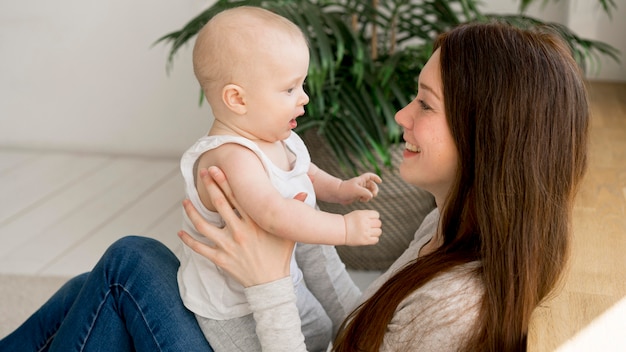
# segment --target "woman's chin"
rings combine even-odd
[[[425,184],[424,185],[424,180],[421,174],[422,170],[419,169],[416,164],[411,162],[404,159],[399,166],[399,174],[403,181],[407,183],[420,188],[424,188]]]
[[[400,163],[399,168],[399,172],[401,179],[410,184],[413,184],[411,175],[414,175],[414,172],[411,172],[411,170],[406,160],[404,160]]]

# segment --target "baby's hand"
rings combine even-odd
[[[345,244],[350,246],[369,245],[377,244],[382,233],[380,216],[378,212],[373,210],[356,210],[344,215],[344,219],[346,227],[346,239]]]
[[[341,182],[339,189],[340,197],[342,199],[341,204],[349,204],[356,200],[363,202],[367,202],[373,198],[378,194],[378,185],[383,181],[378,175],[368,172],[361,175]]]

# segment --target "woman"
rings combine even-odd
[[[528,326],[532,312],[554,287],[565,265],[570,235],[571,213],[575,192],[585,171],[588,123],[589,116],[585,88],[579,71],[566,46],[555,35],[520,31],[499,25],[471,25],[457,28],[437,39],[432,60],[439,60],[441,81],[436,78],[429,82],[435,91],[421,85],[417,99],[397,115],[397,121],[405,128],[405,139],[412,144],[403,161],[400,174],[408,182],[435,193],[440,218],[436,233],[417,259],[411,261],[356,311],[337,340],[337,350],[348,350],[345,345],[379,346],[392,314],[388,308],[376,303],[382,301],[393,307],[443,274],[479,262],[467,275],[479,280],[483,289],[476,311],[477,316],[467,337],[458,347],[463,350],[511,351],[525,349]],[[435,119],[446,119],[453,144],[447,147],[456,150],[456,165],[437,165],[441,160],[429,159],[420,143],[433,133],[432,124]],[[364,323],[366,316],[380,317],[377,321]],[[451,143],[441,137],[440,143]]]
[[[585,170],[589,115],[584,85],[579,71],[565,44],[552,33],[519,30],[500,24],[468,24],[451,30],[436,41],[434,53],[420,75],[417,98],[395,116],[403,128],[407,148],[399,171],[405,180],[434,194],[438,207],[425,219],[409,248],[361,297],[362,303],[343,321],[333,344],[333,351],[476,350],[502,351],[524,350],[531,312],[554,288],[565,266],[568,250],[573,199]],[[217,245],[209,247],[180,232],[184,244],[208,258],[243,284],[256,321],[258,337],[265,351],[301,351],[305,349],[289,273],[289,256],[295,244],[262,231],[243,213],[237,214],[231,207],[238,208],[223,174],[215,168],[201,173],[213,201],[228,225],[222,230],[205,223],[188,201],[184,208],[198,230]],[[132,308],[110,319],[108,340],[136,341],[141,338],[167,342],[174,350],[178,333],[200,334],[198,327],[187,319],[168,325],[166,313],[160,319],[169,331],[160,335],[151,333],[160,326],[154,324],[148,332],[120,328],[135,324],[126,320]],[[169,290],[153,297],[136,284],[127,293],[147,296],[152,300],[136,309],[151,312],[150,321],[159,321],[159,310],[165,307],[181,316],[190,315]],[[112,286],[107,277],[86,282],[66,318],[60,317],[61,331],[92,303],[87,298],[98,286]],[[139,269],[144,282],[168,287],[174,282],[175,260],[171,260],[166,274],[159,274],[162,270]],[[53,343],[63,346],[75,341],[69,334],[58,334]],[[142,261],[150,263],[157,255],[152,252],[132,251]],[[134,264],[113,266],[123,280]],[[27,338],[28,330],[5,339]],[[126,256],[125,247],[116,246],[117,256]],[[201,350],[207,346],[185,346],[186,350]],[[359,300],[351,292],[345,300]],[[62,306],[56,301],[48,301],[49,306]],[[115,299],[104,307],[117,307]],[[100,262],[112,262],[110,254]],[[158,246],[150,241],[145,247]]]

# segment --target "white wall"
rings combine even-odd
[[[44,148],[164,156],[178,156],[198,137],[208,130],[212,118],[207,103],[198,108],[199,88],[193,76],[189,46],[178,55],[171,74],[166,73],[166,45],[151,46],[155,40],[165,34],[180,27],[207,6],[207,1],[199,0],[106,0],[0,1],[0,148],[11,147]]]
[[[587,38],[592,38],[603,41],[619,49],[621,53],[621,62],[618,63],[603,56],[600,62],[600,66],[588,73],[589,79],[626,82],[626,0],[614,0],[618,7],[609,18],[596,3],[598,1],[580,0],[569,0],[569,17],[567,25],[580,36]]]
[[[609,44],[621,51],[621,62],[618,63],[607,57],[601,57],[598,65],[588,67],[587,77],[591,80],[614,81],[626,82],[626,0],[615,0],[618,9],[613,9],[611,17],[606,14],[600,6],[598,0],[548,0],[544,5],[544,0],[536,0],[527,11],[528,15],[548,21],[564,24],[578,35],[584,38],[598,40]],[[516,13],[520,0],[483,0],[482,12],[505,13]]]
[[[200,108],[197,103],[199,91],[191,70],[190,46],[180,53],[169,76],[165,72],[166,46],[151,47],[152,43],[163,34],[179,28],[214,1],[210,0],[102,0],[0,1],[0,148],[15,147],[40,148],[178,157],[196,138],[206,132],[212,119],[207,104]],[[542,0],[537,0],[538,4],[530,10],[531,15],[567,24],[581,35],[604,40],[626,53],[626,0],[617,0],[619,8],[611,21],[595,6],[596,0],[564,0],[541,7]],[[625,66],[606,61],[600,73],[592,75],[594,79],[626,81]],[[516,12],[518,0],[484,0],[484,11]]]

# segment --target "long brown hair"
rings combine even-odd
[[[475,273],[484,284],[484,294],[475,326],[462,349],[468,351],[517,351],[526,349],[526,339],[531,313],[557,284],[566,264],[569,246],[571,215],[574,196],[586,169],[589,114],[586,91],[581,74],[567,47],[557,35],[547,30],[522,30],[498,23],[474,23],[460,26],[440,36],[435,43],[435,50],[440,49],[441,70],[446,117],[460,156],[456,179],[441,211],[439,228],[444,238],[444,244],[433,253],[415,259],[398,272],[346,319],[334,343],[334,351],[379,351],[388,325],[399,303],[434,277],[456,266],[478,260],[482,263]]]

